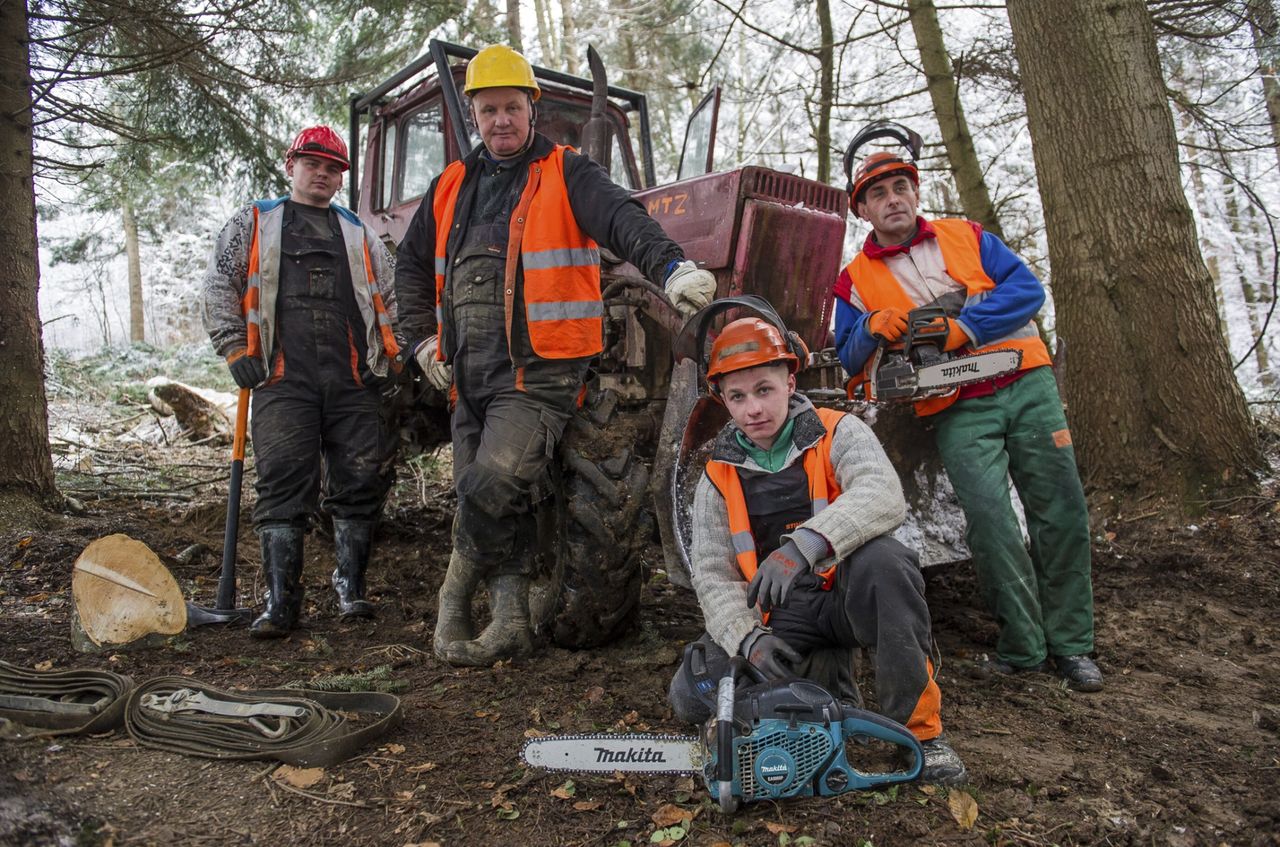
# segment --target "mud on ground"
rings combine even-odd
[[[972,659],[993,647],[995,629],[980,605],[967,564],[930,569],[927,591],[942,662],[939,674],[947,732],[969,767],[978,818],[965,830],[950,807],[964,797],[918,788],[749,806],[730,819],[720,815],[700,782],[673,776],[623,778],[553,775],[525,769],[517,755],[526,733],[621,729],[686,732],[672,717],[664,695],[683,644],[702,630],[694,596],[666,582],[656,542],[649,552],[640,626],[621,642],[588,653],[545,648],[528,660],[487,669],[451,669],[429,654],[437,589],[446,567],[453,503],[446,484],[410,474],[384,524],[370,579],[380,612],[375,622],[338,623],[326,576],[333,566],[327,538],[308,537],[306,624],[295,636],[279,642],[252,642],[243,629],[200,628],[149,648],[86,656],[70,647],[70,566],[89,540],[121,531],[150,544],[198,601],[212,603],[221,545],[223,491],[211,484],[190,502],[89,498],[85,515],[59,517],[38,528],[24,517],[0,523],[0,658],[25,666],[110,668],[138,679],[181,674],[221,687],[269,687],[391,665],[393,679],[404,686],[405,720],[381,745],[325,772],[303,789],[272,779],[270,762],[219,763],[141,748],[124,735],[0,743],[0,845],[240,845],[644,845],[655,843],[789,845],[1002,844],[1273,845],[1280,834],[1280,531],[1275,494],[1231,502],[1193,527],[1118,520],[1100,529],[1094,555],[1099,655],[1108,686],[1100,695],[1071,693],[1047,675],[988,680],[975,676]],[[259,593],[257,544],[246,528],[241,531],[242,597]]]

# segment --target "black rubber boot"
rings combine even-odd
[[[304,590],[301,584],[301,575],[303,564],[303,528],[288,525],[263,526],[258,531],[262,552],[264,580],[267,586],[266,605],[264,612],[250,624],[250,635],[255,638],[278,638],[286,636],[297,624],[301,612]]]
[[[475,637],[472,616],[472,601],[480,579],[480,567],[479,562],[463,554],[455,547],[452,553],[445,577],[438,594],[438,605],[437,622],[433,640],[433,649],[438,658],[447,661],[448,646],[455,642],[469,642]]]
[[[528,592],[531,578],[523,575],[503,574],[490,577],[487,582],[492,613],[492,621],[476,640],[454,641],[445,648],[444,660],[453,665],[484,667],[501,660],[520,658],[532,653],[533,643],[530,625]]]
[[[367,520],[355,520],[335,519],[333,523],[336,565],[331,577],[331,583],[338,596],[339,617],[343,619],[360,618],[372,618],[375,613],[373,604],[365,598],[365,576],[371,548],[372,522]]]

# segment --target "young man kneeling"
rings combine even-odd
[[[877,699],[882,714],[910,728],[926,751],[921,781],[945,784],[963,783],[967,774],[962,761],[942,736],[939,689],[933,678],[929,613],[916,554],[888,535],[904,520],[906,508],[900,482],[874,434],[858,417],[815,407],[795,390],[799,361],[775,326],[759,318],[745,318],[728,324],[713,345],[707,379],[733,420],[722,429],[695,495],[692,546],[692,580],[706,624],[705,642],[708,669],[716,677],[727,667],[730,655],[742,655],[769,678],[804,675],[845,699],[857,698],[851,675],[853,648],[874,648]],[[711,714],[692,688],[691,675],[682,666],[672,680],[669,695],[676,716],[691,722],[704,722]]]

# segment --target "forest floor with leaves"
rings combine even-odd
[[[149,544],[197,602],[213,603],[225,510],[224,446],[160,446],[117,441],[134,396],[96,403],[100,426],[89,461],[63,462],[59,483],[82,492],[80,514],[0,518],[0,659],[31,668],[95,667],[127,674],[137,682],[164,675],[186,676],[222,688],[263,688],[353,675],[380,676],[402,692],[405,720],[377,744],[339,765],[302,773],[267,762],[216,762],[138,746],[126,733],[0,743],[0,844],[31,845],[470,845],[847,845],[945,844],[1280,845],[1280,507],[1274,482],[1259,495],[1220,503],[1193,524],[1153,524],[1148,502],[1096,528],[1094,569],[1098,660],[1108,679],[1103,693],[1077,694],[1046,674],[984,680],[973,661],[994,646],[995,627],[982,608],[968,563],[929,568],[926,588],[942,662],[939,674],[947,733],[969,768],[971,785],[951,791],[920,787],[748,806],[730,818],[721,814],[700,781],[678,776],[569,776],[530,770],[518,756],[527,734],[619,730],[686,733],[665,702],[666,688],[684,644],[702,631],[695,597],[665,580],[657,543],[648,552],[638,627],[621,640],[598,650],[575,652],[545,646],[529,659],[485,669],[456,669],[430,654],[437,590],[446,567],[454,502],[448,486],[421,458],[405,467],[382,527],[369,580],[379,611],[375,621],[340,623],[326,578],[333,564],[329,540],[314,531],[307,539],[305,624],[290,639],[251,641],[243,628],[202,627],[147,646],[87,655],[72,649],[70,575],[76,556],[95,538],[120,531]],[[260,596],[259,554],[246,517],[240,532],[241,598]],[[92,415],[83,403],[57,402],[52,416]],[[105,471],[157,465],[143,478]],[[875,690],[864,671],[863,692]]]

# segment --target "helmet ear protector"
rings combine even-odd
[[[676,340],[673,350],[676,360],[693,359],[697,364],[698,373],[707,374],[707,383],[711,394],[719,399],[718,374],[773,361],[787,363],[792,373],[799,373],[808,363],[810,353],[807,346],[797,333],[790,331],[771,304],[763,298],[755,295],[740,295],[717,299],[688,319]],[[752,320],[760,321],[777,334],[764,344],[772,357],[750,364],[740,363],[763,356],[758,350],[740,349],[729,354],[721,349],[723,365],[739,364],[717,372],[715,376],[708,373],[709,369],[716,368],[716,347],[731,328]],[[737,320],[724,327],[712,348],[710,357],[707,356],[707,342],[713,322],[726,311],[744,308],[755,313],[760,317]],[[742,339],[748,346],[752,339]]]
[[[846,148],[843,158],[843,168],[846,179],[846,191],[849,195],[851,206],[855,206],[862,189],[879,178],[895,172],[907,173],[918,186],[919,182],[918,170],[915,164],[919,158],[924,144],[920,135],[907,127],[892,121],[881,120],[865,125],[854,137]],[[870,155],[855,168],[854,164],[860,149],[870,142],[886,138],[896,141],[910,156],[909,160],[888,152],[878,152]]]

